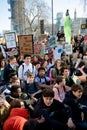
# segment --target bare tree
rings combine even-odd
[[[50,9],[47,5],[43,0],[26,0],[26,6],[24,10],[25,10],[25,31],[29,31],[27,32],[32,33],[38,31],[39,33],[40,25],[40,20],[43,19],[44,19],[45,23],[46,21],[46,24],[49,19],[50,14],[49,16]]]
[[[40,20],[44,19],[42,20],[44,20],[44,24],[47,24],[51,15],[51,13],[50,15],[51,11],[49,7],[47,6],[47,2],[46,4],[43,0],[17,0],[19,1],[15,2],[13,10],[14,12],[14,18],[12,22],[13,22],[15,27],[16,27],[16,31],[20,34],[28,34],[32,33],[37,32],[38,35],[40,31]]]

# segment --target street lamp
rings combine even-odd
[[[53,17],[53,0],[51,0],[51,4],[52,12],[52,36],[54,32],[54,28]]]

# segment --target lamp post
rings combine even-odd
[[[54,28],[53,17],[53,0],[51,0],[51,4],[52,12],[52,36],[54,33]]]

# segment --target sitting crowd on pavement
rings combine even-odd
[[[52,59],[47,53],[42,56],[38,55],[33,56],[29,54],[22,54],[22,60],[21,57],[20,59],[21,55],[17,58],[16,56],[11,56],[7,59],[1,59],[0,64],[0,119],[0,130],[39,130],[43,129],[50,130],[59,130],[57,129],[66,130],[87,130],[87,63],[85,58],[87,51],[84,47],[87,41],[86,42],[85,37],[79,46],[74,45],[73,54],[71,55],[67,55],[63,52],[60,59],[55,60],[54,57]],[[83,50],[81,54],[81,49]]]

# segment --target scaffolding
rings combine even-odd
[[[10,10],[11,14],[11,17],[8,19],[11,19],[11,30],[17,32],[19,34],[24,34],[24,14],[25,0],[7,0],[7,2],[10,6],[9,12]]]

